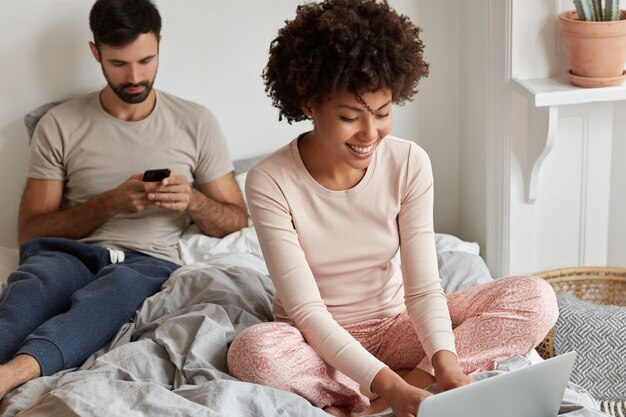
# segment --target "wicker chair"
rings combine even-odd
[[[564,292],[572,295],[581,300],[602,305],[609,305],[626,306],[626,269],[622,268],[594,267],[577,267],[571,268],[549,270],[534,274],[548,281],[556,292]],[[626,415],[626,402],[620,401],[601,401],[599,404],[602,411],[614,417],[620,417]],[[536,349],[540,355],[545,359],[555,356],[553,329],[548,334],[542,342]]]
[[[581,300],[603,305],[611,305],[626,306],[626,269],[602,267],[577,267],[571,268],[549,270],[534,274],[548,281],[556,292],[566,292]],[[552,329],[541,344],[536,348],[540,355],[545,359],[555,356]]]

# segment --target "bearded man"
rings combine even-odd
[[[247,225],[245,202],[235,180],[224,137],[214,116],[205,107],[154,89],[153,84],[158,70],[161,17],[151,0],[97,0],[91,10],[89,19],[94,41],[89,44],[93,56],[100,65],[107,84],[102,90],[66,102],[48,111],[40,120],[35,130],[29,156],[28,178],[21,201],[18,225],[18,240],[20,244],[20,267],[9,276],[9,283],[0,299],[0,399],[26,381],[77,366],[108,342],[122,325],[130,319],[145,299],[159,290],[166,279],[180,264],[177,241],[191,220],[207,235],[222,237]],[[144,171],[160,169],[155,176]]]

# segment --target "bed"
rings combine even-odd
[[[179,245],[183,266],[172,274],[159,292],[145,301],[132,320],[124,325],[107,345],[87,359],[81,367],[30,381],[7,395],[0,403],[0,416],[102,416],[106,415],[141,416],[147,415],[182,416],[268,417],[273,416],[329,416],[295,394],[237,380],[229,375],[226,364],[227,349],[234,336],[248,326],[273,319],[271,306],[274,289],[262,257],[254,226],[250,223],[249,227],[220,239],[203,236],[193,224],[181,237]],[[445,291],[451,293],[492,279],[475,243],[463,241],[451,235],[437,234],[436,239],[440,274]],[[560,413],[570,416],[602,416],[590,395],[580,387],[570,384],[566,391]],[[0,282],[4,283],[7,274],[17,266],[17,249],[0,248]],[[527,357],[514,357],[502,364],[498,370],[478,377],[510,371],[542,359],[534,351]],[[236,180],[243,185],[247,171],[258,158],[235,161]],[[379,415],[392,416],[389,410]]]

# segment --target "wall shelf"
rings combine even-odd
[[[596,102],[615,101],[626,100],[626,85],[614,87],[596,88],[582,88],[574,86],[563,76],[558,78],[545,78],[525,80],[513,79],[514,87],[533,102],[534,106],[539,107],[578,104]]]
[[[524,97],[528,104],[528,121],[527,160],[524,173],[525,187],[525,199],[527,203],[532,204],[536,201],[539,175],[543,162],[552,149],[557,133],[560,106],[626,100],[626,86],[598,88],[582,88],[571,85],[565,76],[555,78],[546,78],[523,80],[514,78],[512,82],[514,90]]]

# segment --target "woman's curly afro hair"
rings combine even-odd
[[[313,103],[337,93],[348,91],[359,97],[362,93],[387,88],[391,90],[394,103],[401,104],[415,96],[420,78],[428,75],[428,64],[423,61],[423,44],[419,36],[420,29],[413,24],[408,17],[397,13],[389,6],[386,0],[326,0],[319,3],[309,3],[298,6],[295,19],[287,22],[270,45],[269,60],[263,72],[266,92],[279,112],[279,120],[285,117],[289,123],[306,119],[301,108],[303,104]]]

